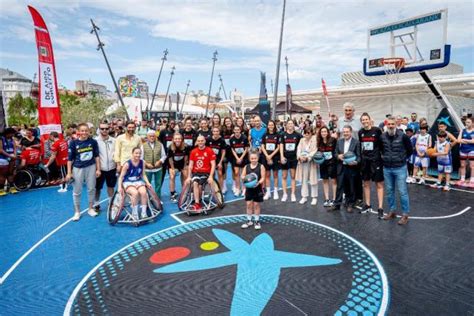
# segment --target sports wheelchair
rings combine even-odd
[[[25,168],[19,170],[15,173],[13,184],[15,188],[19,191],[25,191],[31,188],[39,187],[43,186],[48,182],[49,176],[47,171],[41,164],[36,166],[25,166]]]
[[[152,221],[162,213],[163,207],[160,199],[154,191],[154,190],[147,187],[148,200],[147,217],[141,218],[142,217],[136,218],[132,215],[132,210],[131,201],[129,196],[125,191],[122,195],[117,189],[110,201],[107,211],[107,220],[112,226],[118,223],[131,224],[137,227],[146,222]],[[139,215],[141,215],[141,211],[138,211]]]
[[[224,202],[224,198],[217,180],[216,182],[215,178],[211,186],[207,181],[202,185],[202,196],[200,200],[201,205],[201,209],[197,210],[194,207],[195,200],[192,186],[193,182],[185,184],[179,197],[178,204],[178,208],[182,211],[186,212],[187,215],[207,214],[217,208],[221,209],[225,206]]]

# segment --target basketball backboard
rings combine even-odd
[[[400,71],[400,73],[418,71],[444,67],[448,65],[450,60],[450,45],[447,44],[447,9],[437,11],[387,24],[374,27],[368,30],[367,51],[367,58],[364,59],[364,74],[368,76],[385,75],[383,60],[385,58],[405,58],[405,65]]]

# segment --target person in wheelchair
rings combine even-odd
[[[139,147],[135,147],[132,151],[132,158],[124,163],[118,180],[118,190],[120,194],[127,193],[130,197],[132,208],[132,215],[136,221],[139,219],[138,212],[138,202],[140,199],[141,218],[147,217],[148,198],[147,187],[152,189],[152,187],[145,173],[144,162],[141,158],[141,150]]]
[[[20,158],[21,160],[20,165],[18,169],[30,168],[33,169],[38,168],[41,161],[41,154],[40,150],[34,147],[26,147],[21,154]]]
[[[197,137],[196,143],[197,147],[192,150],[189,157],[188,176],[186,182],[192,185],[193,193],[195,198],[194,205],[194,211],[199,213],[202,209],[200,198],[202,195],[202,188],[205,183],[213,184],[213,177],[209,175],[214,175],[216,167],[216,156],[214,152],[211,148],[206,146],[206,139],[202,134]]]

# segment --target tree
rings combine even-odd
[[[96,126],[105,115],[106,110],[113,102],[100,97],[94,96],[87,98],[80,98],[74,95],[60,95],[61,107],[61,118],[63,126],[66,126],[72,123],[90,122]]]
[[[28,126],[31,124],[37,124],[37,105],[35,101],[30,97],[23,98],[19,93],[9,100],[8,107],[8,126],[16,125],[20,125],[27,124]]]

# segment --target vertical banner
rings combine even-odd
[[[331,120],[331,113],[329,101],[328,97],[328,93],[325,80],[322,77],[322,87],[323,93],[325,97],[328,112],[329,120]]]
[[[54,58],[52,45],[48,29],[42,17],[35,8],[28,6],[34,25],[39,64],[39,76],[38,115],[39,127],[42,141],[47,139],[52,131],[57,131],[60,135],[62,132],[59,97],[58,92]]]
[[[261,72],[261,82],[260,87],[259,104],[258,102],[259,108],[259,115],[265,127],[267,125],[271,115],[270,110],[270,103],[268,100],[268,98],[266,86],[266,74],[263,72]]]
[[[286,110],[287,114],[289,113],[291,119],[292,103],[292,92],[290,84],[287,84],[286,87]]]

